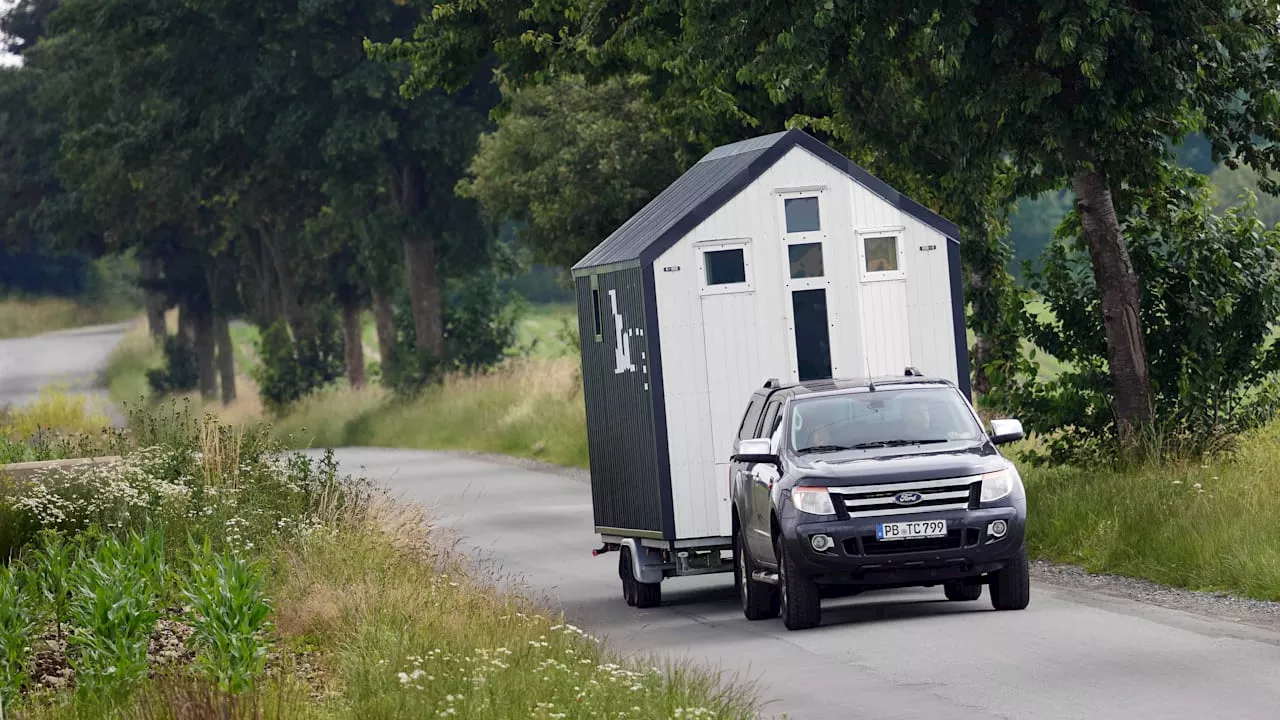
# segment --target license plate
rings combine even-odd
[[[916,521],[878,524],[877,529],[877,538],[881,541],[921,538],[943,537],[948,533],[946,520],[928,520],[926,521]]]

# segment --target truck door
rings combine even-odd
[[[773,485],[779,478],[778,469],[768,464],[754,464],[748,468],[748,492],[747,496],[750,532],[746,533],[748,545],[753,558],[763,559],[772,557],[772,542],[770,522],[771,492]],[[756,433],[756,438],[773,438],[780,422],[781,401],[773,400],[766,405],[759,428]],[[777,444],[773,449],[777,452]]]

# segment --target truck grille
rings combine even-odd
[[[966,477],[858,486],[840,486],[828,488],[834,500],[841,500],[849,518],[877,517],[975,508],[980,492],[980,475]],[[922,497],[919,502],[909,505],[899,504],[893,499],[903,492],[916,492]]]

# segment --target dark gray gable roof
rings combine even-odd
[[[796,146],[803,147],[885,200],[957,243],[960,236],[955,225],[890,187],[835,150],[803,131],[789,130],[715,148],[628,220],[573,267],[575,276],[606,266],[632,266],[649,264],[737,194]]]

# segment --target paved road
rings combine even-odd
[[[93,396],[105,400],[106,393],[98,387],[99,375],[112,351],[128,328],[129,324],[118,324],[55,332],[31,338],[0,340],[0,407],[23,405],[36,398],[41,388],[51,384],[62,384],[69,391]]]
[[[345,448],[338,455],[345,468],[383,481],[404,497],[434,508],[440,523],[460,531],[466,545],[501,569],[501,581],[523,584],[626,653],[660,653],[720,667],[730,674],[757,680],[769,713],[804,719],[1055,720],[1062,718],[1136,720],[1198,718],[1280,720],[1280,633],[1108,597],[1037,584],[1029,610],[1016,613],[994,613],[986,600],[961,604],[943,602],[940,590],[892,591],[827,602],[822,628],[788,633],[778,620],[749,623],[740,614],[729,575],[673,580],[664,585],[664,605],[647,611],[628,608],[621,600],[614,555],[594,559],[589,486],[580,479],[433,453]],[[85,391],[121,334],[117,326],[0,343],[0,403],[27,401],[44,383],[60,381]]]

